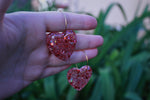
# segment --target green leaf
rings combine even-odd
[[[131,70],[130,75],[129,73],[129,78],[128,82],[127,91],[135,91],[135,90],[137,87],[141,79],[141,78],[143,71],[143,67],[140,63],[136,62],[136,64],[133,64]]]
[[[136,8],[135,15],[133,16],[137,17],[139,12],[140,7],[141,9],[141,5],[143,1],[144,0],[139,0],[138,3],[138,4]]]
[[[102,93],[101,92],[101,77],[99,75],[98,77],[95,83],[94,82],[95,85],[91,96],[89,100],[101,100]]]
[[[145,9],[144,9],[142,14],[144,14],[149,11],[149,9],[150,5],[148,3],[145,7]]]
[[[123,15],[124,18],[127,23],[127,17],[123,8],[119,3],[112,3],[112,5],[111,3],[105,12],[101,10],[98,18],[97,19],[98,23],[97,28],[96,28],[94,33],[97,35],[99,34],[103,35],[101,36],[105,35],[106,30],[104,29],[108,27],[105,26],[105,21],[108,15],[114,6],[117,6],[120,10]]]
[[[106,42],[104,42],[102,50],[95,59],[91,60],[91,62],[94,62],[98,64],[99,62],[100,61],[105,58],[105,57],[112,46],[114,46],[118,41],[119,43],[119,40],[123,39],[126,35],[131,34],[133,34],[131,32],[135,33],[134,32],[135,29],[134,28],[138,25],[142,23],[143,19],[149,16],[150,16],[150,12],[147,12],[145,13],[141,16],[137,18],[134,20],[124,28],[123,27],[122,31],[118,32],[115,33],[112,39],[108,40],[110,41],[105,43]],[[125,60],[124,63],[126,62]]]
[[[115,84],[114,84],[116,89],[120,87],[121,85],[122,80],[121,77],[120,73],[118,68],[114,66],[110,67],[112,68],[113,79]]]
[[[106,11],[104,17],[104,21],[106,19],[109,13],[115,5],[116,6],[120,9],[120,10],[123,15],[124,18],[127,23],[127,17],[123,8],[122,5],[121,5],[118,3],[113,3],[111,4],[110,4]]]
[[[98,21],[97,27],[94,32],[95,35],[98,35],[103,32],[104,26],[104,17],[103,19],[104,15],[104,12],[102,11],[101,10],[98,18],[97,19],[97,23]]]
[[[47,98],[49,98],[53,100],[58,100],[58,98],[56,97],[58,97],[56,92],[55,85],[55,81],[54,80],[55,76],[53,76],[55,75],[51,76],[47,78],[44,79],[44,88]]]
[[[111,52],[110,56],[110,60],[114,60],[118,57],[119,53],[120,52],[116,49],[115,49]]]
[[[144,51],[140,53],[133,56],[129,59],[127,64],[126,65],[126,66],[123,71],[123,72],[127,74],[125,76],[128,74],[130,69],[131,69],[133,63],[134,64],[138,62],[139,63],[143,63],[147,61],[149,58],[150,60],[150,52],[149,52]],[[143,60],[143,58],[144,58],[144,59]]]
[[[57,79],[57,84],[59,95],[61,95],[66,88],[68,84],[67,77],[67,71],[69,70],[64,70],[64,71],[58,74]]]
[[[95,84],[96,75],[94,74],[93,74],[90,79],[86,86],[84,87],[80,94],[80,96],[81,94],[85,100],[86,99],[88,98],[89,100],[89,98],[93,93],[93,91],[91,91],[93,88],[93,84]],[[85,96],[83,96],[83,95],[84,95]]]
[[[68,92],[67,96],[67,100],[75,100],[76,96],[77,92],[78,94],[77,90],[76,90],[72,87],[71,87]]]
[[[115,90],[114,83],[110,74],[110,70],[107,66],[107,68],[103,69],[100,70],[101,78],[101,85],[100,83],[101,87],[100,90],[102,93],[103,100],[115,100]]]
[[[133,51],[133,48],[136,40],[138,29],[139,31],[140,26],[138,23],[135,27],[131,27],[128,31],[133,35],[129,35],[127,45],[125,48],[124,53],[125,53],[123,59],[122,71],[124,71],[125,67],[126,69],[126,64],[127,64],[130,57]],[[133,32],[134,32],[134,33],[133,34]]]
[[[125,98],[131,100],[142,100],[136,93],[132,92],[128,92],[125,94]]]
[[[138,55],[132,56],[132,58],[130,60],[130,61],[135,62],[141,63],[146,62],[149,58],[150,60],[150,52],[146,51],[144,51],[137,54]]]

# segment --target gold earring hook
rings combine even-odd
[[[85,55],[87,62],[87,66],[88,64],[88,57],[86,53],[84,52],[86,51],[83,51]]]
[[[76,67],[77,69],[78,67],[77,63],[76,65],[75,63]]]
[[[88,64],[88,57],[86,53],[84,52],[86,51],[83,51],[85,55],[87,62],[87,66]],[[75,63],[76,67],[77,69],[78,67],[77,63],[76,65]]]
[[[66,16],[63,12],[63,9],[58,9],[58,12],[61,12],[63,14],[65,22],[65,31],[67,28],[68,23],[67,20]]]

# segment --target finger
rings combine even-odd
[[[9,6],[12,0],[0,0],[0,22],[1,22],[7,9]]]
[[[55,31],[60,30],[60,31],[65,29],[65,19],[63,15],[67,16],[66,17],[67,23],[67,29],[76,30],[86,30],[93,29],[97,26],[97,22],[96,19],[90,16],[86,15],[72,13],[68,13],[52,12],[51,16],[50,14],[49,16],[51,17],[47,17],[46,22],[48,22],[47,25],[47,29],[50,31]]]
[[[97,26],[97,22],[95,18],[90,16],[86,15],[71,13],[65,13],[65,12],[62,14],[61,12],[43,12],[37,13],[33,12],[29,12],[27,13],[23,13],[23,15],[26,15],[26,19],[25,17],[24,19],[26,23],[25,25],[29,25],[26,27],[30,27],[29,28],[34,26],[35,27],[40,29],[41,28],[44,26],[45,26],[46,30],[50,32],[59,31],[64,31],[65,29],[65,21],[63,14],[64,14],[66,16],[67,20],[67,29],[74,30],[86,30],[93,29]]]
[[[58,73],[68,68],[69,67],[71,66],[69,65],[64,65],[66,66],[54,67],[47,67],[45,68],[43,73],[40,78],[44,78]]]
[[[52,55],[51,56],[49,59],[48,67],[49,66],[62,66],[66,65],[70,64],[68,65],[78,63],[84,61],[86,61],[86,54],[89,60],[90,59],[96,56],[98,52],[97,49],[88,49],[90,50],[78,51],[74,51],[69,60],[65,61],[61,61],[63,60],[57,58],[56,56]]]
[[[85,35],[79,34],[78,33],[77,38],[76,50],[89,49],[97,48],[97,47],[102,45],[103,43],[103,38],[101,36],[97,35]]]

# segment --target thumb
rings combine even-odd
[[[0,23],[1,23],[4,17],[5,13],[7,10],[7,9],[9,6],[12,0],[0,0]]]

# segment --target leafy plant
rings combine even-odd
[[[13,2],[10,6],[7,11],[8,13],[18,11],[31,11],[31,4],[30,6],[31,0],[13,0]]]

